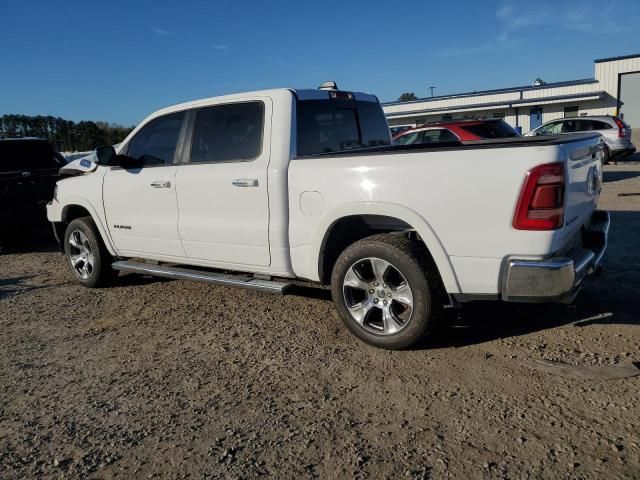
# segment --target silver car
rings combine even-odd
[[[634,153],[636,149],[631,140],[631,127],[617,116],[585,116],[583,117],[572,117],[549,121],[529,132],[526,136],[567,134],[579,132],[592,131],[599,133],[604,137],[606,146],[604,163],[608,163],[610,160],[614,162],[620,158],[625,157]]]

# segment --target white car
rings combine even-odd
[[[407,348],[429,334],[445,306],[474,300],[533,301],[572,301],[584,276],[598,268],[605,250],[609,220],[608,213],[595,210],[601,186],[602,139],[597,135],[497,139],[469,145],[393,146],[384,114],[375,95],[340,91],[327,85],[318,90],[277,89],[211,98],[165,108],[150,115],[117,147],[98,148],[96,162],[84,161],[73,176],[60,181],[47,211],[76,280],[90,288],[109,284],[120,270],[284,293],[293,278],[331,285],[335,305],[346,326],[362,340],[383,348]]]
[[[589,132],[601,134],[604,139],[605,143],[603,164],[611,161],[615,162],[619,159],[626,157],[634,153],[637,150],[631,140],[631,136],[632,132],[630,126],[616,116],[586,116],[582,117],[572,117],[549,121],[528,133],[527,136],[570,134],[581,132]]]

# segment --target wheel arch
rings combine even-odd
[[[106,227],[92,205],[81,199],[76,199],[65,204],[61,212],[61,224],[58,228],[62,228],[62,234],[64,234],[64,230],[69,223],[74,219],[87,216],[91,217],[98,230],[98,231],[103,242],[108,251],[111,255],[116,256],[117,252],[112,243]]]
[[[348,246],[358,240],[377,233],[411,231],[415,231],[433,260],[442,280],[446,293],[459,293],[460,289],[454,270],[444,247],[427,221],[414,211],[406,207],[394,204],[366,202],[352,204],[344,205],[333,211],[324,218],[314,238],[312,249],[312,258],[317,259],[318,279],[324,283],[328,281],[334,264],[341,252]]]

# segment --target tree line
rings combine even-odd
[[[5,114],[0,117],[0,138],[36,137],[48,139],[59,151],[86,151],[102,145],[112,145],[120,142],[131,132],[134,127],[125,127],[115,123],[87,121],[76,122],[53,116],[34,116],[11,114]]]

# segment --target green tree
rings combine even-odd
[[[59,117],[47,116],[31,116],[10,114],[0,116],[0,138],[15,138],[31,136],[48,139],[59,151],[86,151],[102,145],[109,145],[121,142],[131,131],[134,127],[125,127],[117,124],[104,122],[82,121],[76,123]]]
[[[406,93],[402,93],[398,99],[398,101],[409,101],[416,100],[418,99],[416,95],[412,92],[404,92]]]

